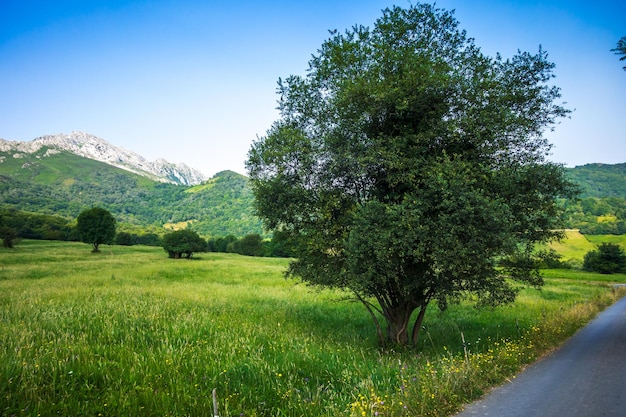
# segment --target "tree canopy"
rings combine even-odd
[[[406,9],[395,7],[384,10],[372,29],[358,25],[342,33],[334,31],[312,58],[305,76],[292,75],[278,82],[280,118],[251,146],[246,163],[254,191],[256,210],[267,228],[286,234],[296,243],[296,260],[291,263],[287,273],[314,285],[343,288],[352,292],[371,313],[381,341],[405,344],[416,341],[427,306],[434,300],[441,309],[469,292],[483,305],[495,305],[513,301],[518,287],[513,282],[542,286],[532,249],[534,245],[560,236],[555,230],[559,210],[556,199],[573,195],[575,189],[565,177],[562,167],[545,159],[551,147],[542,134],[570,112],[557,102],[561,90],[549,83],[554,65],[547,60],[547,53],[540,48],[536,54],[521,52],[509,59],[487,57],[461,29],[451,13],[431,5],[418,4]],[[388,326],[385,333],[379,322],[381,315]],[[496,260],[506,260],[504,269],[497,268]]]
[[[234,251],[237,253],[248,256],[263,256],[265,252],[265,248],[262,237],[258,234],[249,234],[240,239],[234,243]]]
[[[194,231],[188,229],[184,229],[171,232],[163,236],[163,247],[170,258],[178,259],[183,257],[188,259],[192,257],[195,252],[207,252],[207,242]]]
[[[600,272],[598,273],[607,274],[626,272],[626,254],[622,248],[619,245],[611,243],[602,243],[597,249],[589,252],[584,256],[583,269],[587,271]]]
[[[77,230],[79,237],[82,242],[92,244],[93,248],[93,252],[99,252],[99,244],[111,244],[115,238],[116,226],[116,221],[109,211],[99,207],[94,208],[85,210],[80,213],[77,219]]]

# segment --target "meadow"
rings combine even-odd
[[[549,247],[553,249],[562,256],[561,260],[577,268],[581,268],[583,263],[584,255],[588,252],[595,249],[602,243],[611,243],[620,245],[626,251],[626,235],[582,235],[579,230],[575,229],[565,230],[565,237],[562,241],[549,243]]]
[[[13,250],[0,248],[0,416],[88,415],[93,416],[213,416],[212,389],[217,393],[218,416],[446,416],[508,378],[562,342],[620,295],[611,284],[626,282],[626,275],[600,275],[571,270],[546,270],[546,284],[542,290],[524,289],[514,305],[479,311],[464,301],[440,313],[434,304],[428,311],[418,347],[404,350],[380,349],[370,317],[361,305],[343,300],[346,295],[338,291],[316,291],[282,275],[288,260],[212,253],[198,255],[192,260],[170,260],[161,248],[138,246],[103,246],[101,254],[92,254],[89,244],[24,240]]]

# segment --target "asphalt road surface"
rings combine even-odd
[[[603,312],[593,321],[577,333],[558,350],[529,367],[510,382],[495,389],[482,399],[466,407],[457,417],[474,417],[479,416],[502,417],[575,417],[626,416],[626,296]]]

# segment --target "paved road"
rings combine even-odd
[[[497,388],[481,400],[468,406],[457,417],[475,417],[480,416],[501,417],[575,417],[626,416],[626,296],[599,315],[596,319],[570,339],[562,348],[526,369],[511,382]]]

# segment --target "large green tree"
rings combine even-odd
[[[111,244],[115,238],[116,228],[116,221],[110,212],[105,209],[97,207],[82,211],[77,218],[77,230],[79,237],[82,242],[92,244],[93,248],[92,252],[99,252],[99,244]]]
[[[574,192],[561,167],[546,160],[550,145],[542,134],[569,112],[558,101],[561,90],[549,84],[554,66],[540,47],[537,54],[521,52],[509,59],[484,55],[450,13],[431,5],[419,4],[406,9],[396,7],[385,10],[372,29],[357,26],[343,33],[333,32],[310,61],[307,75],[278,80],[280,119],[250,148],[247,165],[256,199],[256,210],[268,228],[288,234],[297,244],[297,259],[289,265],[288,274],[315,285],[348,289],[369,309],[382,341],[402,344],[415,343],[428,305],[435,300],[441,309],[465,294],[473,294],[480,304],[495,305],[513,301],[520,283],[542,286],[532,251],[534,244],[556,238],[557,198]],[[504,269],[497,268],[497,260],[506,260]]]

